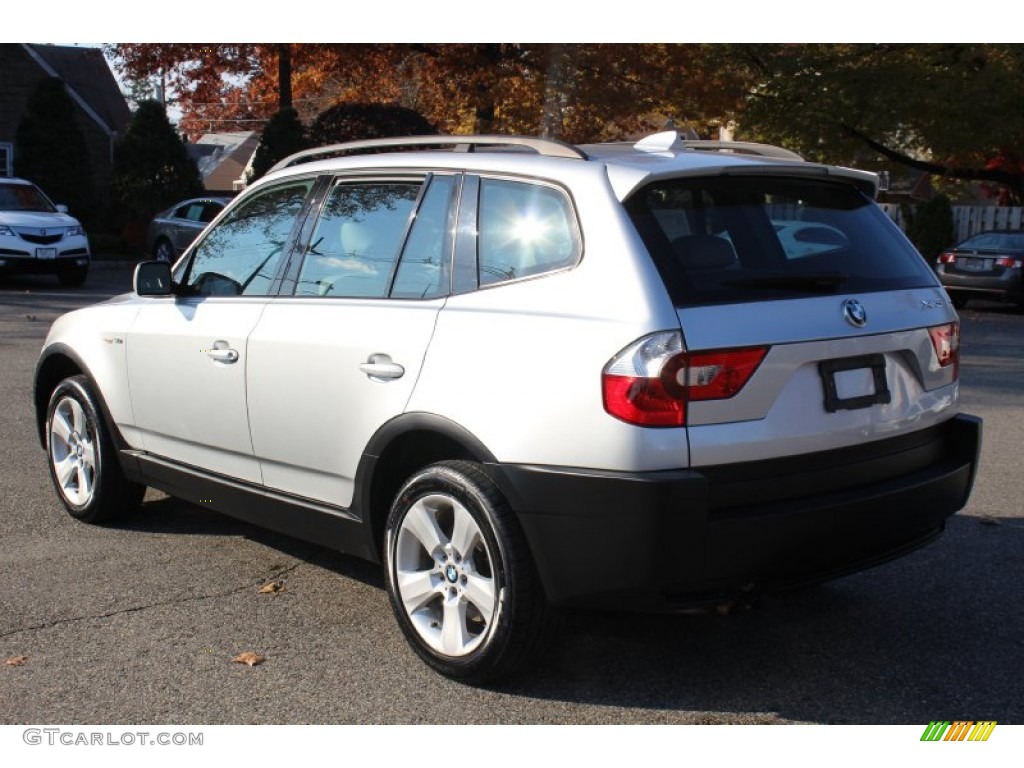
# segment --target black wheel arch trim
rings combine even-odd
[[[357,467],[353,500],[353,509],[372,530],[376,538],[381,532],[378,523],[384,522],[375,514],[380,511],[385,519],[389,509],[375,509],[374,498],[381,458],[400,440],[416,433],[438,435],[450,443],[460,446],[464,455],[440,456],[435,460],[464,458],[473,460],[485,466],[496,463],[495,457],[482,441],[466,428],[451,419],[428,412],[408,412],[394,417],[380,426],[367,443]]]
[[[427,412],[408,412],[395,417],[384,423],[369,440],[364,450],[363,457],[379,458],[384,452],[398,437],[411,432],[435,432],[463,445],[474,454],[481,463],[496,463],[496,459],[487,447],[471,432],[456,422],[445,417]]]
[[[46,449],[45,425],[47,408],[53,387],[49,387],[43,392],[40,387],[43,371],[51,360],[58,356],[68,359],[77,370],[73,375],[81,374],[87,378],[116,451],[120,457],[122,449],[130,447],[116,426],[102,392],[98,386],[90,368],[73,349],[60,341],[48,346],[37,362],[33,376],[32,402],[36,418],[37,433],[42,449]],[[54,384],[54,386],[68,376],[62,375]]]

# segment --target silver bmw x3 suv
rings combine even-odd
[[[522,668],[543,647],[560,606],[669,611],[727,600],[738,594],[827,579],[897,557],[933,539],[969,498],[979,454],[981,421],[958,412],[959,320],[930,267],[873,202],[877,180],[872,173],[805,162],[785,149],[740,143],[687,142],[671,131],[632,143],[578,146],[528,137],[474,136],[388,139],[320,148],[289,157],[226,208],[174,265],[153,261],[137,265],[133,292],[57,319],[40,354],[34,392],[39,432],[59,498],[74,518],[96,523],[138,507],[147,486],[283,532],[382,563],[395,616],[410,645],[429,665],[447,676],[479,684]]]

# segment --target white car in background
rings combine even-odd
[[[393,612],[412,648],[431,668],[475,684],[519,671],[544,647],[554,610],[562,606],[671,611],[849,573],[902,555],[932,540],[969,498],[980,451],[981,421],[958,411],[959,320],[934,273],[873,201],[878,178],[872,173],[807,163],[784,149],[736,143],[686,142],[670,131],[633,144],[573,145],[530,137],[438,136],[367,141],[305,151],[284,161],[238,197],[175,263],[145,262],[136,267],[133,292],[56,320],[42,349],[34,387],[39,433],[58,498],[74,518],[99,523],[139,506],[145,486],[383,564]],[[785,238],[798,222],[813,222],[835,242],[793,258]]]
[[[79,221],[68,214],[66,206],[54,204],[37,186],[26,180],[15,178],[0,178],[0,274],[55,274],[63,286],[80,286],[85,282],[90,264],[90,250],[87,236]]]

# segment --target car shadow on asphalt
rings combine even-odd
[[[326,568],[341,575],[380,589],[384,589],[384,579],[380,567],[365,560],[266,529],[191,503],[158,494],[158,498],[148,496],[139,513],[124,520],[105,526],[126,531],[137,531],[151,534],[243,537],[298,560]]]
[[[1002,723],[1024,721],[1017,680],[1024,655],[1024,602],[1018,581],[1024,548],[1024,519],[956,515],[938,541],[898,561],[823,585],[763,596],[753,608],[722,614],[717,611],[671,615],[566,612],[561,615],[561,630],[540,662],[523,676],[488,688],[495,693],[599,706],[634,708],[663,713],[649,722],[799,722],[849,724],[925,724],[934,719],[995,720]],[[385,583],[379,566],[172,499],[148,500],[143,513],[118,528],[176,535],[240,536],[383,591]]]
[[[958,515],[950,520],[945,534],[937,542],[898,561],[824,585],[764,597],[754,610],[722,616],[714,612],[702,615],[644,616],[588,614],[572,615],[557,657],[546,664],[542,676],[505,687],[506,691],[547,698],[581,700],[600,705],[655,708],[669,712],[773,714],[787,721],[872,724],[926,724],[935,718],[1024,722],[1018,685],[1024,654],[1024,599],[1018,583],[1024,550],[1024,521],[1020,518],[981,518]]]

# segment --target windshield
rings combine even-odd
[[[792,178],[722,176],[711,178],[660,180],[641,189],[625,203],[677,306],[758,301],[816,293],[863,292],[932,286],[936,280],[926,262],[872,201],[848,184]]]
[[[47,212],[55,212],[55,208],[45,196],[34,185],[20,184],[0,183],[0,211]]]

